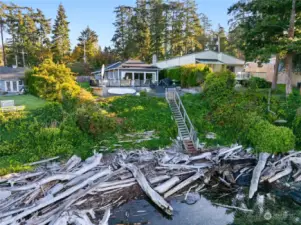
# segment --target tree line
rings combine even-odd
[[[216,51],[220,50],[237,56],[239,53],[234,47],[233,38],[227,36],[224,28],[219,26],[218,30],[214,31],[211,23],[207,16],[197,12],[198,7],[195,0],[176,0],[172,1],[156,0],[137,0],[135,7],[123,5],[116,7],[115,11],[116,17],[115,24],[115,33],[112,39],[116,53],[120,59],[137,58],[149,62],[154,54],[160,59],[164,59],[172,57],[191,53],[207,49]],[[216,45],[219,38],[220,45]]]
[[[88,27],[82,31],[78,39],[78,43],[72,51],[69,36],[69,22],[64,8],[62,4],[59,5],[56,18],[52,27],[51,20],[46,17],[40,9],[35,9],[28,7],[22,7],[12,3],[8,5],[0,1],[0,25],[2,41],[2,65],[11,66],[16,65],[22,67],[29,67],[36,66],[42,63],[45,59],[52,58],[54,62],[68,64],[76,71],[83,73],[88,73],[93,69],[101,67],[102,64],[107,64],[113,62],[116,58],[113,51],[110,47],[106,47],[102,50],[98,44],[98,35]],[[4,31],[10,36],[5,41],[3,37]]]

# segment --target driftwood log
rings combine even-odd
[[[277,161],[267,153],[261,153],[256,166],[256,157],[248,151],[243,150],[242,146],[234,145],[229,148],[225,147],[191,156],[178,151],[178,147],[169,149],[149,152],[144,150],[132,151],[120,151],[104,158],[102,154],[95,154],[84,161],[77,156],[72,156],[66,163],[58,162],[58,157],[42,160],[30,164],[37,167],[31,172],[11,174],[0,177],[0,225],[25,224],[53,225],[58,224],[81,224],[88,225],[95,224],[108,225],[111,209],[129,200],[122,192],[124,190],[128,193],[129,188],[140,189],[160,208],[168,215],[172,215],[173,208],[165,199],[179,193],[187,193],[208,190],[221,184],[229,189],[236,190],[235,186],[243,175],[253,172],[249,195],[251,199],[258,189],[259,181],[272,183],[283,178],[292,183],[301,181],[301,152],[291,152],[281,158],[277,157]],[[105,215],[101,218],[95,218],[94,210],[103,210]],[[223,207],[250,212],[250,210],[233,206],[219,205]]]

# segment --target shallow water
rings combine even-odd
[[[198,196],[198,201],[192,205],[187,205],[184,201],[184,196],[174,198],[169,201],[174,210],[174,215],[170,218],[165,217],[159,210],[146,200],[134,200],[114,210],[113,211],[109,223],[111,225],[141,225],[145,224],[160,225],[225,225],[229,224],[234,225],[249,225],[258,224],[262,225],[271,224],[290,224],[301,224],[301,206],[295,203],[287,197],[279,197],[269,194],[263,194],[256,200],[248,200],[245,194],[242,193],[234,196],[220,197],[224,194],[212,196],[208,194],[203,195],[193,194]],[[212,202],[252,209],[254,211],[248,213],[244,212],[217,206]]]

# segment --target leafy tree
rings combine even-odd
[[[98,41],[98,36],[95,31],[91,30],[88,26],[86,29],[82,31],[80,36],[78,39],[79,43],[77,47],[76,48],[76,52],[79,53],[80,53],[78,59],[77,57],[78,62],[82,57],[85,64],[88,61],[92,61],[96,54],[98,54],[99,50]]]
[[[52,34],[53,32],[52,41],[52,46],[53,58],[55,62],[66,62],[68,58],[70,51],[70,50],[69,27],[68,29],[69,22],[67,21],[67,17],[65,11],[65,10],[62,4],[60,4],[58,10],[58,11],[53,28]]]
[[[287,94],[291,94],[291,86],[292,62],[294,54],[300,52],[300,42],[298,38],[300,34],[299,30],[300,26],[300,20],[295,20],[295,16],[300,17],[301,3],[300,1],[290,0],[284,0],[280,1],[274,0],[253,0],[251,1],[240,1],[229,8],[228,13],[233,15],[233,19],[231,21],[232,29],[239,29],[239,37],[241,40],[239,46],[246,56],[246,60],[252,60],[260,62],[265,62],[269,60],[272,55],[277,55],[286,59],[287,81]],[[274,79],[274,87],[277,79]]]

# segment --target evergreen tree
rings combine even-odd
[[[2,12],[2,16],[7,32],[10,36],[10,40],[6,43],[7,57],[8,65],[29,66],[37,65],[49,56],[49,40],[47,36],[50,32],[50,21],[46,19],[43,13],[39,9],[35,10],[31,8],[17,6],[17,5],[12,4],[8,6],[1,5]]]
[[[202,49],[207,50],[211,49],[210,48],[209,46],[210,44],[211,37],[212,31],[212,26],[211,22],[208,17],[204,14],[201,14],[200,17],[201,26],[203,30],[202,34],[198,37],[199,42],[202,46]]]
[[[133,9],[132,7],[124,6],[120,6],[115,9],[116,19],[114,24],[116,29],[115,28],[115,33],[112,39],[112,41],[114,44],[116,52],[119,57],[124,60],[129,58],[133,49],[131,50],[130,48],[133,44],[133,34],[132,25],[130,26],[133,14]]]
[[[151,42],[150,38],[149,19],[148,21],[149,16],[149,12],[147,8],[147,1],[145,0],[137,0],[136,4],[135,13],[131,21],[133,24],[133,30],[135,47],[134,48],[135,52],[137,52],[135,56],[144,61],[149,62],[151,57],[150,56],[150,48]]]
[[[53,60],[56,62],[61,62],[59,63],[66,62],[68,59],[69,54],[70,56],[70,48],[69,31],[69,27],[68,29],[69,22],[67,21],[67,17],[65,11],[65,10],[62,4],[60,4],[53,28],[52,44]]]
[[[149,15],[150,26],[151,46],[150,55],[157,55],[158,59],[163,58],[164,52],[163,54],[164,46],[163,48],[164,35],[163,30],[164,32],[164,19],[162,15],[163,15],[163,1],[161,0],[149,0],[150,16]]]
[[[184,26],[185,12],[184,3],[183,3],[177,1],[173,2],[170,2],[171,18],[171,27],[170,34],[171,32],[170,39],[170,55],[172,56],[176,56],[184,54],[185,51],[184,46],[184,35],[185,37],[184,30]]]
[[[203,31],[201,25],[199,16],[197,13],[197,6],[195,2],[195,0],[185,0],[184,5],[185,3],[185,8],[184,29],[184,43],[185,53],[191,53],[199,50],[203,47],[199,41],[199,39],[198,39],[201,35]]]

